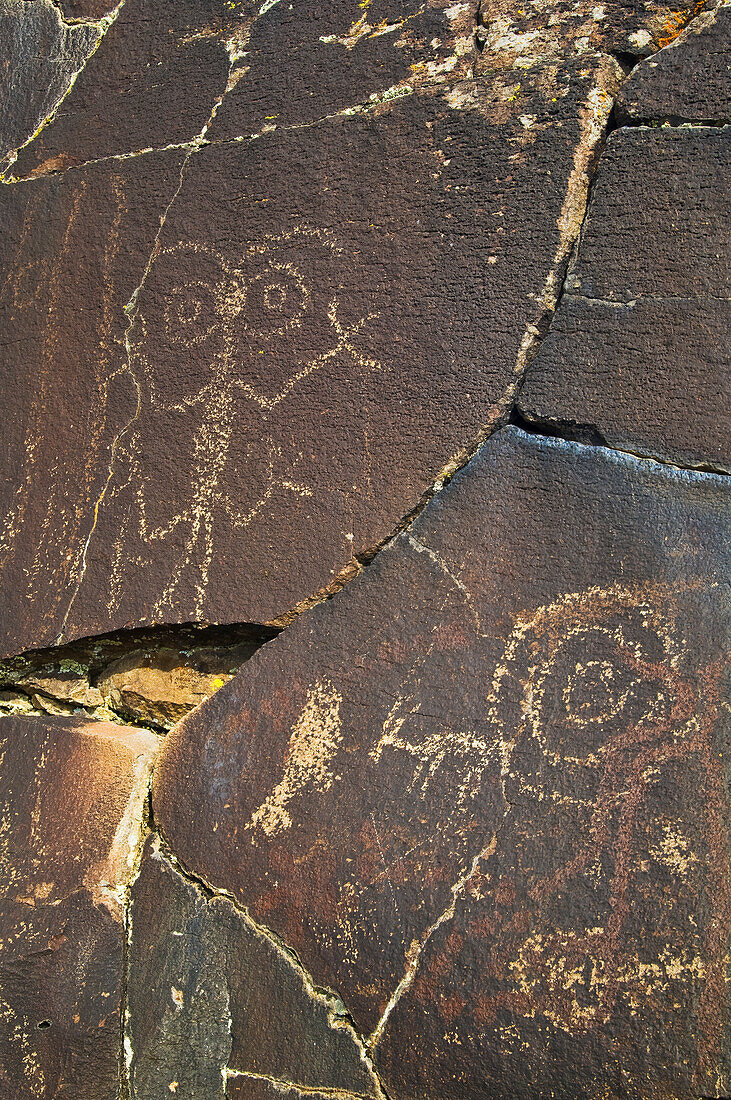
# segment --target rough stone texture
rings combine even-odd
[[[566,280],[566,291],[549,333],[528,372],[519,396],[521,411],[529,420],[568,426],[589,425],[614,446],[686,465],[731,470],[731,427],[725,411],[731,400],[728,366],[728,334],[731,317],[728,253],[731,242],[727,205],[731,143],[726,129],[705,128],[621,129],[612,134],[598,170],[577,258]]]
[[[724,635],[728,632],[726,483],[715,474],[676,474],[599,448],[539,439],[510,428],[499,432],[406,533],[376,559],[365,576],[256,654],[239,675],[171,733],[162,751],[153,791],[155,819],[186,867],[233,894],[295,951],[315,981],[336,989],[372,1048],[389,1097],[636,1097],[695,1096],[729,1080],[723,960],[729,928],[724,738],[719,727]]]
[[[29,491],[42,518],[6,540],[18,605],[8,608],[6,650],[148,622],[191,620],[268,622],[359,567],[355,558],[386,538],[442,471],[507,411],[532,335],[556,298],[559,272],[579,226],[592,151],[609,111],[618,71],[612,59],[600,57],[524,72],[519,97],[512,85],[466,82],[389,102],[365,114],[337,117],[300,131],[267,134],[255,141],[206,147],[190,157],[145,277],[130,309],[128,371],[117,379],[124,398],[103,390],[96,361],[74,353],[73,380],[90,420],[117,426],[111,464],[92,463],[98,477],[87,486],[68,471],[73,449],[59,466],[49,457],[37,474],[28,431],[8,449],[11,527]],[[151,155],[95,168],[98,189],[116,172],[136,169],[138,181],[163,164]],[[44,373],[48,396],[33,404],[40,416],[57,388],[67,394],[69,349],[65,340],[51,375]],[[76,530],[46,514],[43,501],[72,495]],[[27,362],[27,325],[40,325],[36,308],[30,320],[12,317]],[[43,559],[62,539],[64,574]],[[61,183],[37,181],[7,188],[14,195]],[[35,590],[53,591],[29,606],[24,567]],[[8,384],[20,401],[29,401],[22,380]],[[45,330],[53,339],[58,322],[50,317]]]
[[[0,818],[0,1100],[696,1100],[731,1096],[728,731],[729,543],[726,335],[728,330],[726,6],[636,0],[480,0],[479,4],[407,0],[122,0],[0,0],[0,365],[4,415],[0,466],[0,715]],[[161,757],[151,814],[148,773],[158,743]]]
[[[171,1093],[188,1098],[224,1098],[226,1072],[242,1074],[240,1096],[258,1088],[257,1076],[298,1085],[309,1091],[321,1088],[375,1097],[374,1082],[338,1001],[309,990],[294,960],[262,934],[228,898],[210,896],[180,875],[150,841],[131,895],[128,1004],[125,1028],[130,1053],[130,1090],[132,1100],[167,1100]]]
[[[730,78],[731,34],[731,5],[725,3],[712,11],[702,12],[683,33],[661,52],[637,66],[618,96],[617,109],[620,119],[633,121],[712,122],[725,123],[731,121],[731,82]]]
[[[0,1095],[11,1100],[67,1097],[72,1100],[117,1100],[123,947],[122,904],[141,841],[143,802],[147,794],[150,762],[157,745],[154,735],[109,724],[59,718],[1,718],[2,760],[0,783]]]
[[[475,7],[467,3],[370,0],[357,5],[349,0],[327,0],[313,8],[280,0],[258,4],[202,0],[127,0],[105,39],[52,124],[23,153],[13,171],[18,178],[67,166],[95,158],[190,141],[206,129],[214,106],[229,89],[206,136],[212,140],[224,140],[312,122],[323,117],[426,86],[449,85],[478,71],[488,73],[515,65],[513,86],[520,83],[521,68],[600,50],[647,52],[679,32],[695,10],[690,2],[675,8],[663,3],[609,2],[600,6],[590,2],[533,5],[529,15],[501,2],[479,7],[486,29],[475,23]]]
[[[109,666],[99,681],[98,690],[105,699],[121,713],[166,727],[171,726],[222,686],[255,650],[249,643],[221,650],[202,648],[189,654],[182,654],[176,650],[159,648],[147,653],[134,652]]]
[[[226,90],[230,61],[225,42],[227,26],[234,20],[230,7],[212,0],[128,0],[75,84],[72,95],[65,100],[51,124],[21,154],[12,170],[15,178],[59,170],[94,159],[190,141],[205,128],[216,100]]]
[[[324,1092],[308,1090],[305,1091],[276,1082],[272,1082],[243,1075],[239,1077],[231,1077],[228,1081],[225,1095],[227,1100],[361,1100],[361,1095],[343,1091],[334,1092]]]
[[[275,631],[245,625],[225,628],[190,626],[122,632],[32,652],[0,662],[0,713],[74,713],[105,720],[138,722],[164,731],[225,683]]]
[[[0,236],[0,269],[8,273],[0,289],[3,320],[0,384],[6,410],[0,483],[0,563],[2,594],[0,605],[0,653],[9,654],[54,642],[61,631],[66,612],[87,560],[87,542],[96,522],[96,506],[105,489],[119,437],[136,413],[138,394],[125,366],[126,306],[143,274],[163,212],[178,180],[182,153],[171,152],[86,169],[0,189],[4,231]]]
[[[0,0],[0,174],[12,159],[16,150],[31,137],[60,101],[101,36],[101,28],[95,25],[69,25],[64,22],[56,6],[49,0]]]

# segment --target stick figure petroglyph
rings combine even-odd
[[[137,565],[156,558],[155,544],[164,544],[164,579],[153,610],[156,614],[192,597],[194,614],[202,612],[219,522],[232,531],[244,529],[272,508],[275,499],[285,493],[304,499],[314,490],[297,475],[303,453],[278,437],[270,419],[276,409],[305,381],[335,359],[369,372],[381,365],[358,350],[358,341],[366,325],[379,315],[371,312],[344,321],[339,293],[316,279],[327,259],[344,253],[331,231],[303,227],[244,246],[235,262],[207,244],[181,243],[159,251],[140,292],[128,339],[129,363],[139,394],[139,410],[120,448],[120,462],[110,494],[125,517],[116,545],[109,610],[120,600],[122,567],[131,559],[130,542],[138,544]]]

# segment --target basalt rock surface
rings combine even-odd
[[[731,5],[722,2],[715,10],[703,11],[688,27],[660,52],[638,65],[618,95],[617,110],[621,119],[634,122],[665,121],[676,123],[728,123],[731,118],[730,54],[731,50]]]
[[[724,1100],[731,1095],[729,668],[728,189],[728,4],[648,0],[480,0],[326,0],[313,6],[273,0],[0,0],[0,734],[0,1100]]]
[[[590,426],[614,447],[684,465],[731,471],[731,423],[723,411],[731,401],[726,337],[731,323],[731,285],[727,260],[731,240],[726,197],[731,183],[731,132],[724,128],[665,128],[649,130],[628,128],[613,132],[597,174],[577,256],[567,277],[560,308],[521,389],[519,404],[524,417],[542,424],[559,422],[570,427]]]
[[[472,462],[344,594],[316,609],[255,655],[240,674],[168,735],[153,784],[155,820],[186,868],[235,898],[294,950],[314,981],[338,991],[374,1059],[388,1097],[540,1096],[655,1096],[709,1089],[728,1069],[723,961],[731,920],[726,874],[727,775],[722,693],[727,668],[716,644],[729,630],[726,584],[728,486],[716,475],[675,475],[656,465],[580,444],[542,440],[510,427],[494,435]]]
[[[1,717],[2,769],[0,776],[0,1095],[10,1100],[57,1096],[115,1100],[119,1085],[124,941],[123,909],[127,887],[136,870],[143,835],[142,816],[157,739],[145,731],[71,718]]]

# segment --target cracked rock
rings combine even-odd
[[[666,120],[676,123],[691,122],[731,122],[731,83],[729,79],[729,58],[731,51],[731,5],[725,3],[714,10],[701,13],[680,36],[659,53],[637,66],[620,92],[617,105],[618,113],[623,120],[641,122]]]
[[[731,437],[727,412],[730,398],[726,337],[731,319],[727,257],[731,237],[724,198],[729,186],[729,134],[724,128],[661,128],[615,130],[600,161],[580,245],[557,314],[521,389],[519,403],[523,416],[540,424],[591,425],[611,446],[681,464],[731,471]]]
[[[3,764],[0,779],[0,1033],[0,1095],[17,1100],[43,1100],[63,1096],[93,1100],[117,1100],[123,945],[122,903],[138,858],[150,764],[158,743],[153,734],[114,725],[66,718],[0,718]]]
[[[682,473],[595,447],[537,438],[511,427],[496,433],[415,522],[342,593],[308,613],[258,653],[232,681],[174,729],[162,749],[153,790],[155,817],[172,848],[193,872],[232,894],[295,952],[314,980],[338,992],[372,1053],[386,1094],[395,1099],[478,1097],[564,1098],[696,1096],[730,1083],[724,961],[731,918],[725,850],[728,815],[721,696],[728,609],[719,598],[728,564],[728,486],[718,475]]]
[[[30,138],[59,103],[100,38],[100,28],[96,25],[67,25],[62,19],[57,7],[49,0],[0,0],[0,173],[19,147]]]
[[[451,468],[505,416],[535,334],[555,301],[564,264],[580,226],[594,149],[603,133],[620,73],[612,58],[600,56],[532,69],[516,80],[467,81],[390,101],[371,111],[329,118],[307,129],[268,133],[255,141],[205,146],[190,157],[129,312],[127,379],[140,399],[134,414],[119,415],[116,395],[93,391],[87,358],[76,356],[76,381],[90,418],[119,425],[108,480],[86,492],[60,468],[55,494],[72,492],[80,510],[77,530],[63,525],[64,544],[76,546],[47,603],[26,608],[22,575],[17,582],[24,613],[12,617],[16,639],[27,645],[61,634],[64,640],[126,625],[187,620],[277,622],[292,609],[359,571],[359,560],[390,534],[444,470]],[[12,517],[29,484],[40,509],[47,489],[25,456],[26,437],[19,435],[16,467],[25,479],[8,502]],[[40,531],[28,526],[8,544],[10,558],[33,551],[33,585],[49,584],[50,566],[35,557]],[[144,175],[150,157],[122,161]],[[55,516],[43,529],[44,545],[58,528]],[[27,621],[37,606],[39,622]]]
[[[240,3],[221,4],[210,0],[127,0],[99,47],[79,77],[70,96],[63,102],[51,124],[22,152],[13,168],[13,177],[20,178],[65,169],[89,160],[192,141],[208,121],[215,100],[226,88],[230,61],[224,40]]]
[[[336,1002],[308,988],[296,964],[272,940],[258,932],[228,897],[210,895],[176,871],[151,840],[131,894],[128,1003],[126,1029],[131,1100],[166,1100],[173,1093],[190,1100],[214,1100],[219,1097],[258,1095],[258,1078],[296,1083],[311,1096],[319,1088],[365,1098],[375,1097],[372,1075]],[[230,1078],[226,1092],[226,1073],[238,1075]]]
[[[0,570],[3,596],[0,609],[0,654],[7,655],[56,642],[80,578],[94,557],[100,554],[108,564],[115,559],[115,546],[88,546],[119,440],[136,414],[139,395],[126,363],[125,332],[129,321],[123,310],[143,274],[162,215],[178,181],[182,154],[172,151],[151,157],[104,165],[0,189],[4,233],[0,237],[0,268],[8,273],[0,292],[3,339],[0,385],[6,407],[0,485]],[[101,633],[105,628],[88,617],[82,635]]]

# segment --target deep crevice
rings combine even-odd
[[[258,649],[280,633],[277,628],[251,623],[242,623],[223,626],[194,623],[123,630],[81,639],[61,645],[27,651],[0,661],[0,712],[20,714],[76,714],[94,719],[114,720],[164,733],[194,705],[187,706],[182,698],[171,707],[155,696],[146,705],[135,705],[134,677],[169,677],[177,673],[198,684],[205,697],[229,679]],[[119,692],[111,677],[131,677],[130,697],[125,699],[125,691]]]
[[[723,478],[731,477],[726,471],[705,463],[685,466],[656,454],[623,448],[609,442],[596,425],[559,418],[546,419],[525,417],[517,404],[509,417],[509,423],[519,428],[526,434],[541,438],[559,440],[607,450],[613,454],[651,463],[686,474],[707,474]]]
[[[526,434],[547,438],[554,438],[596,447],[609,447],[607,440],[595,425],[575,422],[568,419],[559,419],[548,421],[540,421],[526,418],[517,406],[511,412],[509,423],[519,428]]]

